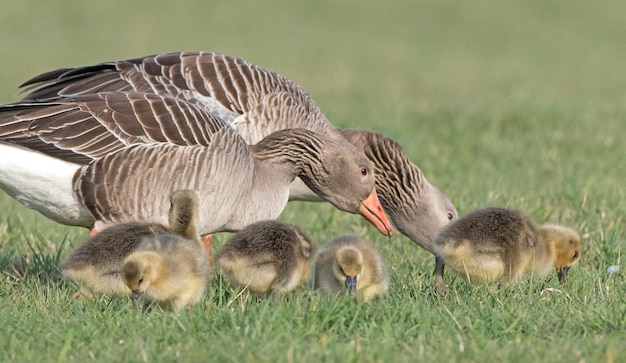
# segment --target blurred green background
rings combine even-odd
[[[49,4],[26,0],[21,2],[3,1],[0,17],[1,56],[0,101],[7,102],[18,100],[17,86],[28,78],[46,70],[179,50],[210,50],[235,55],[285,75],[306,89],[336,126],[372,128],[398,140],[431,181],[449,194],[461,211],[489,203],[489,197],[506,194],[508,198],[520,199],[530,192],[546,196],[566,192],[575,194],[578,202],[592,195],[614,205],[624,215],[624,191],[625,164],[621,156],[626,155],[624,112],[626,101],[626,42],[626,7],[614,2],[556,1],[526,1],[520,2],[396,1],[363,3],[359,1],[256,1],[246,2],[206,1],[177,2],[165,1],[109,1],[105,2],[61,1]]]
[[[557,304],[553,315],[519,319],[538,305],[527,299],[546,299],[524,289],[508,291],[511,305],[502,304],[500,294],[489,307],[489,290],[474,295],[457,282],[456,300],[441,302],[429,294],[432,257],[397,234],[388,241],[356,217],[343,214],[326,205],[290,204],[281,218],[299,223],[320,242],[347,232],[365,234],[379,247],[392,268],[392,297],[379,303],[382,315],[389,304],[401,315],[419,314],[415,328],[403,325],[412,318],[379,321],[382,331],[415,334],[416,339],[390,343],[387,348],[368,343],[382,337],[362,333],[368,360],[388,361],[396,352],[398,361],[410,361],[417,355],[432,360],[528,361],[529,356],[545,361],[617,361],[625,341],[626,309],[623,272],[608,278],[606,266],[621,263],[621,248],[626,246],[623,224],[626,208],[626,3],[611,1],[407,1],[186,1],[0,1],[0,103],[18,101],[18,85],[32,76],[54,68],[77,66],[171,51],[206,50],[237,56],[286,76],[309,92],[335,126],[374,129],[398,140],[431,182],[448,194],[462,214],[474,208],[495,204],[525,210],[538,222],[562,223],[580,230],[586,249],[580,264],[574,271],[567,301]],[[86,236],[86,230],[60,226],[0,195],[0,242],[3,250],[29,254],[28,240],[37,242],[43,252],[54,251],[65,237],[74,247]],[[323,353],[293,341],[296,358],[309,356],[334,360],[347,352]],[[231,351],[239,345],[230,345],[218,313],[210,335]],[[493,314],[507,321],[506,330],[476,324],[476,319],[497,324],[480,314]],[[254,326],[241,338],[253,346],[267,337]],[[13,316],[23,300],[4,301],[6,316]],[[231,359],[264,360],[252,348]],[[331,340],[351,341],[350,335],[328,333]],[[347,348],[349,362],[365,359]],[[565,353],[554,355],[550,343],[563,348]],[[468,342],[465,353],[458,347],[462,337]],[[331,319],[345,319],[343,310]],[[277,311],[288,319],[294,314]],[[272,327],[263,315],[259,321]],[[433,331],[427,321],[439,327]],[[274,357],[290,357],[280,352]]]

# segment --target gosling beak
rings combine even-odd
[[[134,291],[132,291],[132,298],[134,305],[139,306],[143,305],[144,299],[144,293],[140,291],[136,290]]]
[[[348,290],[350,294],[354,294],[356,292],[357,282],[357,277],[355,276],[347,276],[345,281],[345,285]]]
[[[374,225],[381,233],[387,236],[391,236],[393,231],[393,227],[387,218],[384,212],[377,196],[376,189],[373,189],[369,197],[361,202],[358,212]]]
[[[564,266],[557,268],[557,273],[559,281],[560,284],[564,284],[566,280],[567,275],[570,267],[568,266]]]

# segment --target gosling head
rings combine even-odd
[[[132,291],[133,302],[137,305],[142,305],[145,299],[145,293],[158,279],[159,271],[161,263],[161,259],[159,255],[153,252],[141,251],[132,254],[126,258],[121,269],[121,276],[125,284]]]
[[[335,262],[333,266],[333,272],[336,278],[344,283],[350,294],[354,294],[357,290],[358,282],[360,278],[363,264],[363,257],[360,251],[356,248],[352,246],[343,246],[337,250]]]
[[[548,244],[554,246],[555,256],[555,260],[554,264],[556,268],[560,284],[564,284],[566,280],[569,269],[579,261],[582,250],[582,244],[578,233],[569,228],[555,225],[545,225],[540,227]]]

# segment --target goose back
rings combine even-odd
[[[226,128],[215,134],[208,146],[179,146],[167,144],[141,145],[133,145],[119,151],[96,160],[78,170],[74,177],[74,190],[80,201],[89,210],[96,220],[106,224],[125,222],[131,217],[141,220],[165,224],[169,221],[166,212],[169,205],[169,197],[174,190],[185,189],[193,190],[197,194],[199,202],[199,233],[204,234],[219,231],[235,218],[235,206],[246,206],[245,198],[251,194],[254,169],[254,164],[246,144],[237,135],[233,130]],[[278,199],[277,204],[285,204]],[[222,208],[228,204],[232,208]]]
[[[279,74],[249,63],[242,59],[217,53],[205,52],[182,52],[155,55],[129,60],[103,63],[90,66],[60,69],[44,73],[27,81],[22,86],[28,94],[24,100],[42,100],[72,97],[80,95],[104,92],[139,92],[173,96],[197,105],[206,111],[215,114],[240,131],[247,143],[254,144],[275,130],[287,128],[306,128],[324,134],[334,133],[333,128],[311,97],[298,85]]]
[[[3,142],[21,145],[59,159],[79,164],[84,164],[130,145],[138,144],[165,143],[176,145],[208,145],[214,133],[229,126],[216,116],[203,110],[192,104],[171,96],[137,92],[123,93],[104,92],[106,93],[87,94],[72,98],[66,98],[45,102],[20,102],[0,106],[0,137]]]
[[[91,66],[55,70],[32,78],[22,85],[28,93],[24,101],[69,98],[96,93],[150,93],[182,100],[205,112],[217,115],[239,132],[248,144],[254,144],[274,131],[286,128],[301,127],[334,137],[341,138],[347,136],[332,126],[312,99],[302,88],[279,74],[251,64],[241,59],[215,53],[193,52],[156,55],[123,61],[103,63]],[[456,219],[456,211],[448,198],[425,179],[420,193],[409,189],[420,184],[419,179],[406,186],[397,179],[380,177],[376,179],[377,189],[383,189],[384,208],[392,217],[394,224],[412,240],[432,252],[431,244],[436,232],[443,225],[448,222],[448,216]],[[354,144],[360,147],[376,148],[383,144],[392,147],[394,156],[399,163],[383,159],[371,159],[377,163],[377,170],[387,171],[392,175],[402,169],[393,169],[394,165],[408,169],[402,172],[409,177],[423,175],[415,165],[409,162],[400,145],[386,142],[384,138],[366,136],[366,144]],[[321,201],[299,178],[293,183],[290,199]],[[184,121],[193,128],[204,121],[198,117]],[[405,194],[403,199],[394,200],[395,194]],[[108,132],[103,128],[97,132]]]

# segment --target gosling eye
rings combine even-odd
[[[143,276],[138,280],[138,284],[141,284],[143,281]]]
[[[368,169],[365,167],[361,167],[360,171],[362,175],[363,176],[367,176],[368,174]]]
[[[575,251],[572,257],[572,261],[576,260],[579,256],[579,255],[578,251]]]
[[[454,216],[455,215],[451,212],[448,212],[447,215],[447,217],[449,221],[453,220]]]

